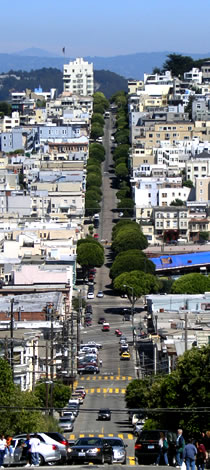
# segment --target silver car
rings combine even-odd
[[[70,416],[69,418],[67,414],[66,416],[60,417],[59,422],[59,426],[65,433],[65,431],[69,431],[72,432],[74,427],[74,425],[73,424]]]
[[[123,440],[117,437],[104,437],[103,440],[111,446],[113,450],[113,463],[119,463],[126,464],[127,455],[126,453],[126,449],[127,445],[124,444]]]
[[[4,465],[10,466],[13,465],[22,465],[27,464],[28,457],[27,454],[27,448],[25,442],[26,438],[26,434],[21,434],[23,435],[16,436],[12,439],[11,444],[9,451],[5,454],[4,459]],[[58,462],[61,460],[61,454],[58,445],[46,443],[41,437],[38,433],[38,438],[40,439],[39,454],[39,465],[44,465],[45,463]]]

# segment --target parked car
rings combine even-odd
[[[176,453],[176,433],[172,431],[164,430],[143,430],[139,435],[136,441],[135,446],[135,458],[139,464],[153,463],[157,461],[156,460],[160,450],[159,446],[160,432],[162,431],[165,435],[167,439],[169,445],[168,450],[168,459],[170,465],[174,465],[176,461],[175,457]]]
[[[40,439],[39,454],[39,465],[43,465],[49,463],[58,462],[62,460],[66,460],[67,455],[67,451],[65,446],[63,446],[63,456],[59,449],[58,442],[53,439],[44,433],[38,433],[38,438]],[[27,456],[26,449],[24,446],[24,442],[26,439],[27,434],[23,433],[13,437],[13,440],[11,441],[11,445],[15,452],[11,455],[5,455],[4,465],[12,465],[11,459],[13,459],[13,464],[18,465],[23,465],[27,463]],[[30,434],[31,438],[35,434]]]
[[[87,297],[89,299],[94,299],[94,292],[88,292]]]
[[[103,323],[102,330],[103,331],[110,331],[110,324],[108,323]]]
[[[113,460],[113,450],[111,446],[105,442],[104,438],[94,437],[82,437],[84,438],[79,438],[71,448],[69,454],[69,464],[89,462],[100,464],[102,464],[105,462],[112,464]]]
[[[109,420],[110,422],[111,418],[111,413],[110,409],[100,409],[98,413],[98,420]]]
[[[122,331],[119,329],[117,329],[116,328],[115,333],[117,337],[121,337],[122,335]]]
[[[100,317],[98,321],[98,324],[102,324],[107,322],[106,321],[105,317]]]
[[[138,436],[143,429],[145,421],[146,420],[140,420],[138,421],[134,424],[133,431],[134,436]]]
[[[112,447],[114,455],[113,458],[113,463],[121,463],[125,465],[126,465],[126,449],[127,445],[125,445],[122,439],[117,437],[104,437],[105,442],[109,444]]]

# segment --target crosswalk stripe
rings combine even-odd
[[[134,440],[136,438],[131,433],[127,434],[120,433],[116,435],[119,437],[117,438],[124,439]],[[85,436],[92,437],[104,437],[104,434],[100,434],[86,433],[87,434],[82,433],[84,434],[79,434],[79,437],[87,437]],[[69,436],[69,440],[76,440],[77,436],[76,438],[75,434],[70,434]],[[110,437],[114,437],[114,434],[111,433],[107,435]]]

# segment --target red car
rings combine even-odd
[[[122,335],[122,331],[119,329],[117,329],[116,328],[115,333],[117,337],[121,337]]]
[[[110,327],[109,323],[103,323],[102,330],[103,331],[110,331]]]

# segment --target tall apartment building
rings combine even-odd
[[[89,64],[88,62],[83,60],[83,58],[76,58],[76,60],[68,64],[64,64],[63,71],[64,92],[69,92],[67,93],[86,96],[89,95],[93,95],[94,91],[93,63]]]

